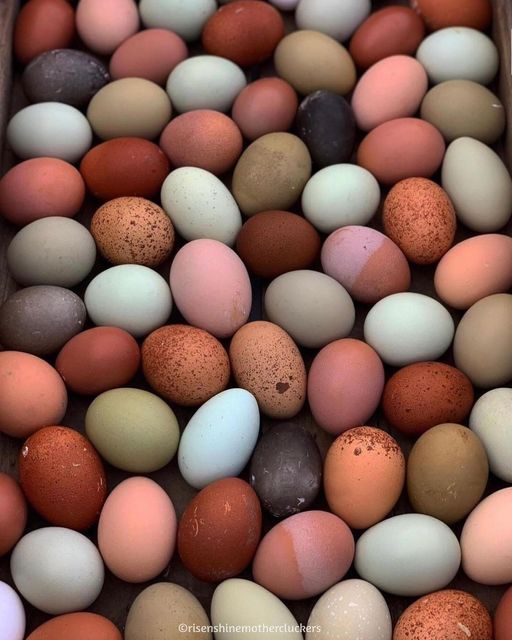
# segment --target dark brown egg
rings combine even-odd
[[[435,30],[453,26],[461,26],[468,27],[480,30],[484,30],[488,28],[491,22],[492,16],[492,6],[490,0],[411,0],[411,5],[423,19],[431,30]]]

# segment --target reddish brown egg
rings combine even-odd
[[[121,634],[117,628],[111,621],[104,617],[94,613],[86,612],[81,612],[62,615],[51,619],[35,629],[27,638],[27,640],[122,640]]]
[[[107,390],[124,386],[131,380],[137,371],[140,363],[140,350],[136,341],[128,332],[116,327],[96,327],[80,333],[73,337],[61,350],[56,361],[56,367],[68,387],[75,392],[84,395],[97,395]]]
[[[104,502],[107,496],[106,476],[100,457],[90,442],[78,432],[73,429],[61,426],[50,426],[41,429],[26,440],[20,451],[19,464],[20,484],[29,502],[40,515],[53,525],[79,530],[85,530],[97,522]]]
[[[75,31],[75,13],[73,8],[67,0],[30,0],[21,9],[16,20],[14,32],[14,50],[16,56],[24,65],[41,53],[54,49],[64,48],[68,47],[73,39]]]
[[[224,173],[234,166],[242,151],[243,143],[242,136],[239,129],[233,120],[224,114],[213,110],[194,110],[183,114],[175,118],[166,126],[161,135],[159,144],[175,167],[190,166],[202,168],[217,175]]]
[[[220,8],[208,21],[203,30],[202,41],[205,51],[210,54],[227,58],[242,66],[256,64],[261,62],[271,56],[276,46],[285,34],[284,23],[280,13],[273,7],[265,2],[257,0],[238,0]]]
[[[509,587],[508,589],[502,597],[495,612],[494,619],[494,624],[495,640],[512,640],[512,587]]]
[[[411,5],[422,17],[431,30],[435,30],[453,26],[463,26],[481,30],[487,29],[491,23],[492,15],[492,6],[490,0],[411,0]]]
[[[238,575],[249,565],[256,551],[260,539],[262,519],[261,508],[257,495],[249,484],[238,478],[225,478],[212,483],[200,491],[188,505],[179,523],[178,536],[178,552],[185,567],[198,579],[209,582],[218,582]]]
[[[170,171],[169,161],[161,149],[155,144],[145,139],[130,137],[111,139],[92,148],[83,158],[79,168],[88,188],[95,197],[102,200],[110,200],[117,197],[130,196],[151,197],[158,193],[164,180]]]
[[[4,473],[0,473],[0,557],[7,553],[11,550],[21,537],[25,529],[27,517],[27,508],[25,498],[17,482],[10,476]]]

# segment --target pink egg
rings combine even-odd
[[[384,367],[377,353],[367,344],[359,340],[348,338],[335,341],[321,349],[313,361],[309,372],[307,393],[311,411],[315,420],[320,427],[332,434],[337,435],[353,427],[366,424],[378,406],[384,387]]]
[[[313,510],[297,514],[287,518],[272,528],[260,542],[253,564],[253,574],[255,581],[281,598],[295,600],[308,598],[322,593],[342,578],[348,570],[354,557],[354,539],[349,527],[338,517],[325,511]]]
[[[76,12],[76,23],[78,34],[87,47],[96,54],[109,55],[126,39],[138,31],[139,23],[139,15],[136,3],[132,0],[80,0]]]

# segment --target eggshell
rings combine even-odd
[[[199,600],[188,590],[177,584],[166,582],[161,582],[149,586],[136,597],[129,610],[124,633],[125,640],[176,640],[180,639],[185,640],[212,640],[212,634],[208,631],[183,631],[178,628],[181,623],[190,628],[194,626],[201,628],[209,625],[208,617]]]
[[[366,342],[375,349],[385,363],[394,366],[402,366],[416,362],[437,359],[445,352],[452,343],[455,329],[453,320],[447,310],[437,300],[418,293],[406,292],[390,295],[378,302],[369,310],[364,325],[364,334]]]
[[[65,386],[57,372],[47,362],[33,355],[14,351],[2,351],[0,355],[0,402],[2,409],[0,416],[0,431],[14,437],[25,438],[42,427],[52,424],[58,424],[64,416],[67,405],[67,395]]]
[[[98,545],[106,565],[115,576],[126,582],[135,583],[145,582],[158,576],[167,566],[174,552],[177,524],[173,504],[164,490],[156,483],[148,478],[133,476],[118,485],[109,495],[101,513],[98,529]]]
[[[27,517],[27,505],[23,494],[17,482],[11,476],[0,472],[0,557],[6,554],[11,550],[21,537],[25,529]]]
[[[495,612],[494,619],[494,626],[495,640],[509,640],[512,636],[512,588],[509,588],[502,597]]]
[[[273,418],[287,419],[297,415],[306,400],[306,370],[300,351],[289,335],[282,329],[273,323],[265,321],[255,321],[247,324],[238,330],[231,340],[229,354],[234,378],[237,385],[251,392],[256,398],[261,412]]]
[[[211,172],[195,166],[184,166],[172,171],[163,183],[161,191],[161,199],[163,207],[175,226],[179,234],[186,240],[197,240],[205,238],[229,245],[234,244],[235,239],[242,225],[242,219],[237,203],[226,186]]]
[[[137,31],[139,26],[139,17],[136,3],[131,0],[80,0],[77,7],[76,16],[76,23],[78,34],[87,47],[98,54],[107,55],[111,54],[117,47],[122,42]]]
[[[0,212],[3,217],[14,224],[22,226],[38,219],[50,216],[73,217],[79,210],[82,205],[85,194],[85,187],[84,182],[78,171],[71,165],[57,158],[34,158],[20,163],[11,168],[0,181]]]
[[[491,494],[478,504],[465,521],[460,540],[462,552],[462,567],[467,576],[472,580],[481,584],[494,585],[506,584],[512,581],[512,559],[509,552],[512,536],[512,524],[509,517],[512,501],[512,487],[507,487]]]
[[[235,252],[221,242],[211,239],[198,239],[188,243],[177,253],[171,265],[170,278],[171,289],[177,306],[182,314],[189,323],[210,332],[218,338],[229,337],[247,321],[251,308],[252,297],[250,280],[244,265]],[[210,268],[213,263],[216,269]]]
[[[351,528],[366,529],[383,519],[392,509],[400,497],[405,481],[405,458],[397,442],[385,432],[377,428],[362,426],[346,431],[336,439],[329,449],[324,463],[324,487],[325,495],[331,511],[344,520]],[[377,484],[379,488],[378,493],[374,492]]]
[[[448,637],[456,637],[463,633],[469,638],[473,637],[482,640],[493,640],[492,623],[489,613],[483,603],[469,593],[457,590],[445,590],[432,593],[411,604],[401,615],[394,630],[393,640],[443,640]]]
[[[445,587],[455,576],[460,566],[461,552],[457,538],[448,526],[439,520],[426,515],[409,513],[389,518],[375,525],[363,533],[356,544],[355,568],[360,577],[370,582],[380,589],[392,594],[402,596],[418,596]]]
[[[490,25],[492,16],[492,8],[490,0],[411,0],[411,5],[420,15],[426,23],[430,30],[434,30],[452,26],[464,26],[484,30]]]
[[[307,393],[311,411],[317,424],[330,433],[337,435],[351,428],[365,423],[375,411],[379,403],[384,385],[384,369],[381,361],[376,352],[362,341],[349,338],[333,342],[322,349],[314,359],[309,372]]]
[[[52,619],[39,626],[28,636],[27,640],[90,640],[93,636],[95,640],[122,640],[122,636],[116,626],[109,619],[94,613],[82,612],[62,615]]]
[[[262,539],[255,556],[252,570],[255,581],[282,598],[296,600],[312,597],[321,593],[341,579],[349,569],[354,555],[354,539],[348,526],[334,515],[325,511],[312,510],[290,516],[272,528]]]
[[[0,621],[0,636],[6,640],[23,640],[25,633],[25,613],[22,601],[14,590],[6,582],[0,582],[0,609],[3,615]]]
[[[456,229],[456,219],[454,207],[446,193],[435,183],[424,178],[409,178],[399,182],[390,190],[384,202],[382,217],[385,234],[396,243],[410,261],[419,264],[431,264],[438,261],[452,246]]]
[[[371,0],[300,0],[295,11],[296,24],[299,29],[308,29],[324,33],[338,40],[343,41],[348,39],[360,24],[371,12]]]
[[[473,405],[474,395],[472,384],[466,375],[454,367],[441,362],[418,362],[402,368],[392,375],[386,383],[382,399],[382,408],[388,422],[400,432],[410,436],[418,436],[436,425],[444,423],[464,423]]]
[[[180,0],[140,0],[139,9],[143,24],[147,27],[156,27],[171,30],[187,41],[193,41],[198,39],[204,26],[208,19],[217,9],[216,0],[197,0],[193,3],[184,3]]]
[[[229,358],[222,344],[214,337],[201,329],[180,324],[164,326],[151,333],[144,342],[142,348],[142,363],[144,376],[151,387],[166,400],[187,406],[198,406],[227,387],[230,375]]]
[[[354,299],[367,304],[376,302],[390,294],[406,291],[409,287],[411,279],[409,265],[403,253],[388,237],[376,230],[361,226],[347,226],[336,230],[324,241],[321,254],[322,267],[325,272],[342,284]]]
[[[57,356],[55,367],[69,388],[76,393],[87,395],[96,395],[109,389],[124,386],[133,378],[139,367],[140,359],[140,350],[138,344],[130,334],[121,329],[113,327],[95,327],[79,334],[66,343]]]
[[[20,594],[32,605],[41,611],[54,615],[78,611],[88,608],[100,594],[104,579],[104,567],[102,559],[95,545],[81,533],[63,527],[44,527],[27,533],[18,543],[11,554],[10,566],[12,578]]]
[[[348,638],[365,638],[365,640],[392,640],[392,626],[390,613],[384,597],[374,586],[367,582],[357,579],[350,579],[341,582],[333,586],[319,598],[312,610],[307,623],[306,640],[321,640],[326,637],[337,638],[342,638],[344,633]]]
[[[400,180],[410,177],[431,177],[437,170],[441,164],[445,150],[445,146],[442,136],[438,130],[428,122],[415,118],[400,118],[383,123],[372,130],[362,141],[357,152],[357,164],[368,170],[381,182],[388,185],[394,184]]]
[[[187,483],[197,489],[201,489],[207,485],[220,479],[239,475],[247,464],[257,441],[260,423],[258,405],[253,395],[243,389],[232,388],[215,395],[202,405],[190,419],[183,432],[178,453],[178,462],[181,473]]]

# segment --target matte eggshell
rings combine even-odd
[[[512,587],[505,592],[500,601],[494,615],[494,626],[495,640],[511,640],[512,636]]]
[[[490,25],[492,17],[492,6],[490,0],[411,0],[411,5],[425,21],[430,30],[434,30],[452,26],[464,26],[484,30]]]
[[[25,529],[27,517],[27,507],[24,495],[15,479],[4,473],[0,473],[0,557],[6,554],[11,550],[21,537]]]
[[[348,39],[360,24],[371,12],[371,0],[300,0],[295,11],[296,24],[299,29],[308,29],[324,33],[340,41],[344,41]]]
[[[143,24],[147,27],[155,27],[167,29],[174,32],[187,41],[194,41],[198,39],[207,20],[217,9],[216,0],[196,0],[192,3],[183,3],[183,0],[140,0],[139,9]]]
[[[132,0],[80,0],[77,7],[76,16],[76,23],[78,34],[87,47],[98,54],[109,55],[127,38],[133,35],[139,29],[139,16],[136,3]]]
[[[2,612],[2,618],[0,621],[0,631],[1,637],[7,640],[22,640],[25,636],[25,627],[26,619],[24,607],[20,598],[16,592],[11,586],[4,582],[0,582],[0,605]]]
[[[122,640],[121,633],[113,623],[106,618],[95,613],[85,612],[67,614],[51,619],[35,629],[27,638],[27,640],[92,640]]]

